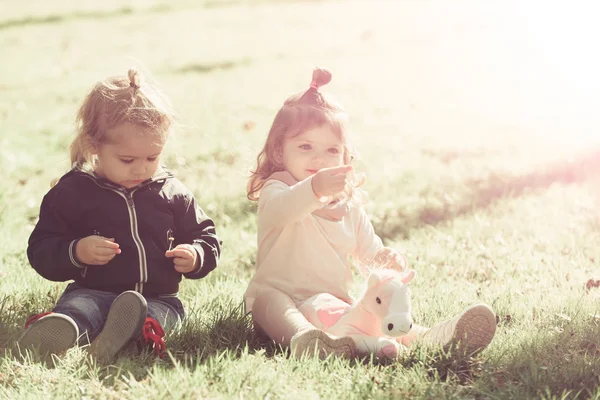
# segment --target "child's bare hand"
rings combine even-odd
[[[174,249],[166,251],[165,256],[170,258],[174,258],[173,263],[176,271],[182,273],[188,273],[192,271],[197,268],[197,261],[198,263],[197,253],[195,249],[192,245],[186,244],[179,244]]]
[[[348,179],[348,174],[352,171],[353,167],[349,165],[335,167],[322,169],[315,173],[312,179],[312,185],[313,191],[317,197],[332,196],[336,195],[344,190]]]
[[[383,247],[376,255],[373,262],[378,266],[395,270],[401,272],[407,268],[408,264],[406,258],[400,253],[394,249],[387,247]]]
[[[76,258],[81,262],[88,265],[105,265],[117,255],[121,253],[121,249],[119,248],[119,244],[115,243],[115,238],[107,238],[95,235],[92,235],[81,239],[76,243],[75,252]]]

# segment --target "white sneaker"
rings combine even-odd
[[[461,314],[451,319],[436,325],[429,330],[423,335],[422,339],[425,343],[438,344],[443,346],[445,351],[452,349],[456,349],[470,355],[473,355],[481,351],[489,345],[495,333],[496,327],[496,316],[491,308],[484,304],[480,304],[469,307]]]
[[[354,340],[349,337],[334,337],[319,329],[310,329],[299,332],[292,337],[290,344],[292,356],[299,358],[303,355],[318,355],[322,360],[331,354],[348,358],[353,358],[356,354],[356,346]]]

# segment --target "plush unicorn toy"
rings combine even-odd
[[[377,269],[372,271],[367,281],[366,287],[362,295],[351,305],[327,293],[318,294],[308,299],[300,305],[299,309],[306,318],[316,327],[334,336],[351,336],[355,342],[360,356],[372,353],[380,357],[394,358],[404,348],[396,339],[408,333],[412,327],[410,290],[407,285],[416,275],[416,271],[412,270],[402,273],[389,269]]]

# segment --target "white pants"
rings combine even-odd
[[[254,324],[256,328],[263,331],[273,340],[277,343],[283,346],[289,346],[291,338],[297,333],[304,330],[315,328],[304,316],[298,309],[297,305],[291,297],[285,293],[279,290],[271,288],[259,292],[252,305],[252,316]]]

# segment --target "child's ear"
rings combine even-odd
[[[84,143],[85,147],[90,154],[93,155],[97,155],[99,151],[98,146],[93,144],[89,139],[87,135],[86,134]]]

